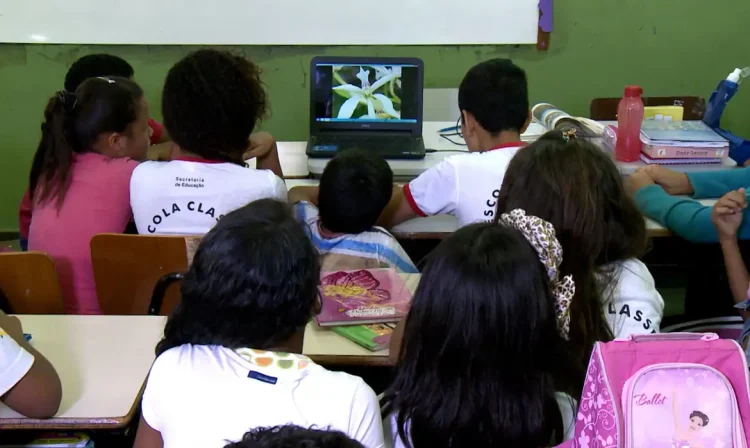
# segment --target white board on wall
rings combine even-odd
[[[463,44],[536,44],[539,0],[213,0],[0,0],[0,43],[11,43],[205,45],[440,45]]]

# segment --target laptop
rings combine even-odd
[[[328,57],[316,57],[311,61],[310,133],[306,153],[310,158],[330,158],[342,151],[357,149],[375,152],[385,158],[394,159],[420,159],[425,157],[425,149],[422,137],[423,117],[423,61],[414,58]]]

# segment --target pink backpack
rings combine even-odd
[[[574,438],[561,446],[580,448],[639,448],[643,447],[684,448],[748,448],[750,431],[750,387],[747,361],[739,345],[735,341],[719,339],[714,333],[664,333],[638,336],[595,345],[589,366],[576,420]]]

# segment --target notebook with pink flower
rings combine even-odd
[[[396,322],[406,316],[413,295],[404,281],[396,271],[391,269],[367,269],[369,270],[343,271],[322,274],[319,290],[322,302],[322,310],[316,319],[319,326],[336,326]]]

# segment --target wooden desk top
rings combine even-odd
[[[323,365],[353,365],[376,366],[393,366],[389,359],[389,349],[376,352],[372,352],[345,338],[327,329],[319,327],[315,322],[310,322],[306,328],[303,349],[303,354],[309,357],[316,362]],[[421,277],[419,274],[401,274],[410,290],[414,293]]]
[[[58,416],[48,420],[27,419],[0,403],[0,430],[15,429],[111,429],[122,428],[130,423],[139,404],[143,386],[155,357],[154,350],[163,333],[166,316],[131,316],[19,315],[25,332],[32,334],[32,345],[47,357],[59,373],[63,386],[63,399]],[[388,351],[371,352],[336,334],[311,323],[307,326],[302,353],[323,364],[389,366]],[[416,289],[420,276],[416,274],[408,274],[403,276],[412,292]]]
[[[166,318],[161,316],[129,316],[19,315],[25,332],[32,334],[32,345],[47,357],[60,375],[63,387],[63,398],[58,416],[49,420],[36,420],[24,418],[0,403],[0,429],[90,429],[103,428],[112,429],[124,427],[131,421],[139,403],[143,385],[155,357],[154,350],[157,343],[161,338]]]

